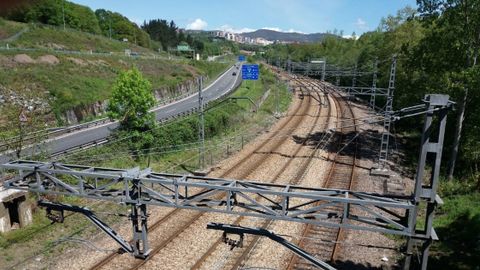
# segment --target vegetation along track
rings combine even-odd
[[[334,93],[336,102],[341,111],[340,130],[341,134],[336,143],[336,152],[333,157],[333,161],[330,167],[329,172],[324,187],[335,189],[351,190],[354,186],[356,177],[355,172],[357,152],[357,145],[356,141],[357,131],[356,124],[353,111],[347,100],[338,93]],[[333,262],[337,259],[341,243],[345,238],[343,229],[322,227],[309,224],[304,226],[300,240],[297,244],[306,251],[314,255],[321,260]],[[314,269],[313,265],[297,256],[293,255],[288,264],[287,269]],[[331,212],[341,215],[343,209],[339,206],[326,208]]]
[[[332,107],[329,103],[329,99],[325,97],[324,104],[322,101],[320,87],[310,80],[304,80],[303,85],[306,90],[301,94],[309,95],[319,103],[319,109],[315,115],[313,123],[309,126],[305,137],[298,144],[291,155],[291,158],[283,165],[281,169],[272,174],[270,181],[275,182],[282,178],[286,179],[287,183],[292,185],[299,184],[308,168],[312,160],[315,156],[316,150],[322,147],[326,141],[320,140],[312,145],[312,149],[299,164],[293,164],[296,158],[305,156],[299,153],[306,148],[305,147],[309,141],[309,136],[313,135],[315,128],[318,128],[322,104],[327,108],[326,119],[321,130],[324,131],[328,129],[328,123],[332,116]],[[230,251],[228,257],[221,266],[216,267],[215,269],[238,269],[248,257],[259,241],[260,236],[249,236],[244,239],[243,248],[238,248]],[[220,255],[219,246],[224,241],[220,236],[197,261],[191,269],[213,269],[210,262]],[[254,226],[266,229],[274,222],[271,220],[265,220],[258,222],[254,222]],[[252,218],[239,216],[233,224],[238,225]],[[294,167],[294,173],[282,175],[290,166]],[[211,255],[214,259],[209,258]]]
[[[118,253],[112,253],[96,263],[91,269],[139,269],[159,252],[166,247],[176,238],[184,232],[204,214],[189,210],[183,210],[175,209],[170,212],[152,224],[149,228],[150,242],[152,246],[152,251],[149,259],[143,261],[134,259],[127,255],[120,256]],[[250,152],[220,175],[220,177],[228,177],[232,178],[243,179],[262,164],[262,161],[266,158],[261,154],[255,154],[275,151],[283,142],[287,140],[287,136],[279,136],[283,130],[293,130],[300,125],[304,117],[298,116],[305,116],[312,100],[310,97],[304,98],[303,91],[301,87],[300,101],[283,122],[276,126],[276,131],[273,132],[252,151]],[[161,230],[167,226],[168,230]],[[154,233],[158,230],[161,233]],[[301,84],[303,82],[297,81]]]

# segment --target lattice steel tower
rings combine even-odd
[[[394,54],[392,61],[390,72],[389,84],[388,88],[386,106],[383,114],[384,116],[383,129],[382,134],[380,151],[379,158],[379,168],[381,169],[385,168],[386,163],[388,159],[388,152],[390,135],[391,119],[391,115],[393,112],[393,100],[395,87],[396,65],[396,57]]]

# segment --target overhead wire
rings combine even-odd
[[[121,157],[139,157],[152,155],[157,154],[164,154],[175,153],[185,151],[197,150],[200,146],[197,147],[185,148],[173,150],[165,151],[151,151],[144,153],[139,153],[135,154],[126,152],[122,153],[124,154],[112,153],[108,156],[103,156],[91,157],[82,159],[78,159],[68,160],[69,161],[74,161],[77,163],[89,162],[96,161],[107,161],[113,159],[117,159]],[[214,149],[217,147],[213,146],[210,146],[205,149]]]
[[[68,237],[61,237],[52,243],[59,244],[66,242],[72,242],[81,244],[90,249],[99,252],[106,252],[104,253],[116,252],[119,250],[117,249],[107,249],[101,248],[95,245],[92,241],[80,238]]]
[[[170,125],[177,124],[180,122],[189,120],[188,117],[180,117],[182,118],[177,118],[162,124],[155,127],[145,132],[152,132],[157,130],[161,128],[164,128]],[[119,142],[135,137],[135,135],[130,135],[122,137],[113,139],[108,141],[107,143],[101,144],[101,146],[104,146],[108,144],[118,143]],[[81,152],[83,152],[91,149],[88,148],[77,151],[65,154],[62,156],[67,156]],[[228,103],[224,103],[210,110],[211,111],[217,110],[221,108],[227,104]]]
[[[341,241],[331,240],[317,237],[305,236],[298,235],[280,234],[275,234],[282,237],[297,239],[304,239],[317,241],[326,243],[330,243],[346,245],[351,246],[358,246],[370,248],[386,249],[398,251],[401,251],[401,248],[382,246],[380,246],[368,244],[354,243],[351,241],[345,241],[347,240]]]
[[[79,160],[83,161],[94,160],[91,158],[114,155],[118,158],[119,154],[124,154],[124,156],[130,155],[134,155],[139,152],[145,152],[149,151],[152,153],[165,153],[176,152],[185,150],[189,150],[198,149],[198,147],[183,148],[181,148],[186,146],[198,145],[199,143],[198,141],[196,142],[187,143],[181,144],[169,145],[157,147],[144,148],[136,150],[121,151],[117,151],[113,153],[105,153],[90,155],[86,158],[82,156],[74,157],[66,157],[58,158],[58,160],[79,161]],[[246,127],[244,132],[237,134],[233,136],[229,136],[222,139],[221,141],[231,140],[235,140],[235,139],[248,137],[252,133],[251,129],[253,128],[253,124]],[[153,150],[158,150],[162,148],[162,151],[151,152]],[[180,147],[181,149],[167,150],[174,148],[179,148]],[[79,154],[78,152],[74,153],[75,154]],[[214,140],[209,142],[215,142]]]

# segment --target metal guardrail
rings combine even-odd
[[[76,146],[57,152],[52,153],[50,156],[53,157],[58,157],[63,155],[72,153],[80,150],[84,150],[90,148],[102,145],[111,141],[108,137],[106,138],[89,142],[88,143]],[[192,108],[192,109],[185,111],[158,121],[157,122],[161,124],[165,124],[173,121],[180,117],[184,117],[192,114],[197,111],[198,111],[198,108]]]
[[[100,119],[80,124],[67,127],[61,127],[38,131],[25,135],[22,139],[18,136],[8,138],[0,144],[0,152],[8,151],[11,146],[17,143],[21,140],[23,145],[27,145],[32,144],[41,140],[48,139],[65,134],[84,129],[104,124],[110,122],[110,118],[102,118]]]

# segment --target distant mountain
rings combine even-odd
[[[328,36],[335,36],[331,34],[319,33],[305,34],[293,32],[280,32],[272,30],[260,29],[253,32],[244,33],[240,34],[245,37],[254,38],[263,38],[267,40],[273,41],[294,42],[307,43],[314,42],[318,42],[324,40]]]

